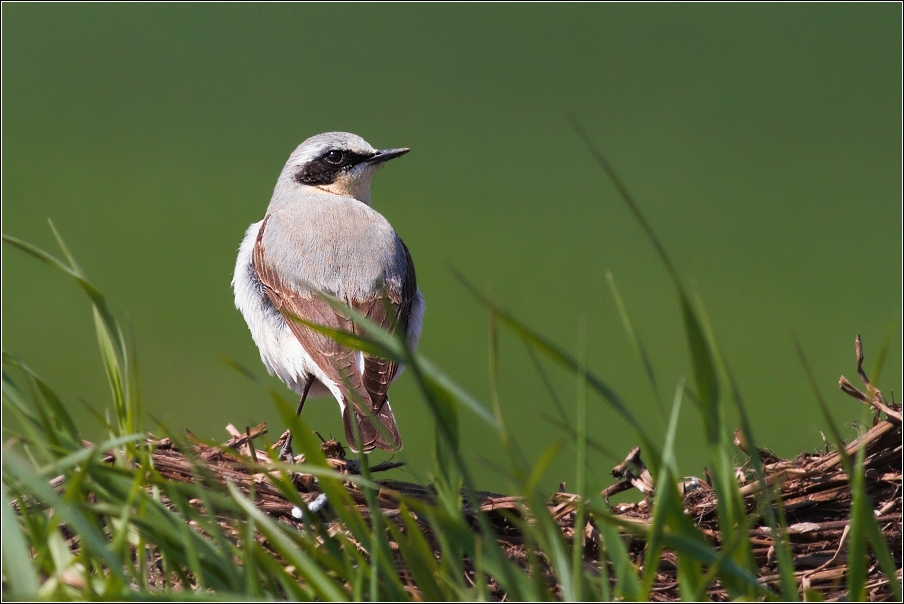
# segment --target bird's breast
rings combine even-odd
[[[384,288],[387,280],[401,279],[404,274],[404,253],[399,239],[390,225],[380,214],[355,199],[349,203],[331,203],[297,204],[284,208],[276,208],[268,216],[262,237],[265,262],[276,270],[285,281],[301,289],[312,287],[340,297],[368,298]]]

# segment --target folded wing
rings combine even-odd
[[[330,338],[300,323],[298,319],[333,329],[356,333],[362,332],[348,317],[337,312],[324,300],[312,292],[300,292],[287,283],[267,264],[262,241],[267,224],[266,218],[259,231],[252,258],[252,266],[269,299],[286,320],[292,332],[324,374],[339,387],[344,395],[343,418],[347,441],[351,445],[355,442],[353,421],[358,426],[363,450],[368,451],[378,448],[386,450],[399,450],[403,446],[387,397],[387,390],[398,369],[396,362],[363,354],[363,370],[359,367],[354,350],[341,346]],[[406,334],[413,301],[417,293],[416,280],[413,264],[407,249],[402,243],[407,268],[399,285],[387,280],[381,291],[366,299],[343,298],[347,304],[391,333],[399,329]]]

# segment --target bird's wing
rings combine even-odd
[[[335,382],[344,390],[347,382],[360,393],[362,388],[359,372],[355,366],[354,351],[344,348],[327,336],[300,323],[295,319],[300,319],[329,328],[347,331],[351,331],[351,323],[348,318],[338,315],[329,304],[312,293],[302,293],[287,283],[270,264],[266,262],[263,243],[263,236],[269,217],[264,220],[260,228],[252,254],[252,267],[263,287],[268,298],[276,308],[285,318],[291,330],[306,351],[329,379]]]
[[[405,258],[405,270],[399,285],[388,282],[382,294],[368,300],[348,300],[348,304],[389,332],[407,334],[410,315],[413,302],[417,293],[416,277],[413,262],[406,245],[399,239]],[[379,410],[385,402],[388,388],[398,370],[398,364],[390,360],[365,355],[363,377],[365,387],[369,393],[375,410]],[[359,328],[355,326],[355,333],[360,332]]]
[[[399,449],[401,442],[391,411],[386,403],[386,391],[399,367],[395,362],[364,354],[363,373],[358,370],[354,351],[342,346],[330,338],[294,320],[296,318],[334,329],[356,333],[360,331],[349,318],[338,313],[323,299],[311,292],[303,293],[288,285],[266,261],[262,241],[267,222],[266,217],[258,234],[252,257],[252,266],[269,299],[284,317],[293,333],[320,369],[345,392],[351,387],[355,391],[345,398],[356,408],[355,416],[374,417],[388,431],[389,441],[368,421],[358,421],[365,451],[377,446],[386,449]],[[344,299],[347,304],[392,333],[401,326],[405,334],[412,303],[417,291],[413,264],[407,249],[402,242],[406,258],[406,270],[399,288],[387,283],[385,290],[368,299]]]

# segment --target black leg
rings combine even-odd
[[[313,379],[309,379],[305,386],[304,390],[299,402],[296,413],[296,417],[300,416],[306,400],[309,391],[313,382]]]
[[[279,458],[290,463],[294,462],[294,456],[291,445],[292,441],[291,431],[279,453]],[[296,411],[296,417],[300,416],[310,389],[313,382],[313,378],[310,378],[306,383]]]

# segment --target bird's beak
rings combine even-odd
[[[397,149],[378,150],[367,162],[374,165],[380,164],[391,159],[401,156],[410,151],[410,148],[395,148]]]

